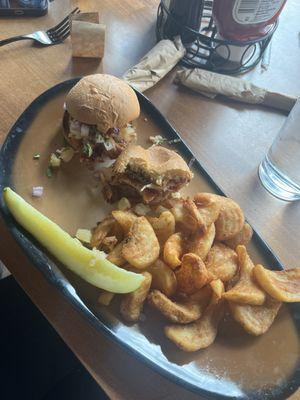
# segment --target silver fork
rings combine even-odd
[[[46,31],[37,31],[30,34],[16,36],[0,41],[0,46],[2,46],[16,41],[25,40],[33,40],[43,45],[44,46],[55,45],[64,41],[70,34],[70,18],[72,15],[80,13],[79,8],[76,8],[58,24],[52,28],[51,28]]]

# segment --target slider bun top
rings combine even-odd
[[[113,167],[113,174],[116,175],[124,173],[129,166],[131,170],[144,172],[155,180],[161,177],[168,179],[181,178],[189,180],[192,179],[193,175],[188,166],[181,156],[174,151],[173,151],[161,146],[153,146],[147,149],[137,145],[129,145],[117,159]]]
[[[136,95],[133,89],[124,81],[113,76],[105,74],[94,74],[82,78],[69,92],[66,99],[66,109],[73,118],[83,123],[90,125],[96,125],[100,132],[105,133],[111,128],[123,128],[129,122],[137,118],[140,113],[140,106]]]

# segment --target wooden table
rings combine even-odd
[[[222,100],[209,100],[172,84],[173,73],[146,93],[183,136],[203,165],[225,192],[240,203],[250,222],[275,251],[288,268],[299,264],[300,251],[299,242],[300,203],[289,204],[274,198],[263,189],[257,178],[257,167],[285,119],[284,115],[262,107],[246,106]],[[108,25],[105,58],[101,61],[72,60],[69,39],[62,45],[39,49],[26,42],[19,42],[0,49],[0,90],[1,96],[0,119],[0,140],[3,141],[10,127],[21,112],[34,98],[51,86],[71,77],[99,72],[121,75],[128,67],[136,63],[142,55],[155,44],[154,30],[158,0],[102,0],[61,1],[57,0],[50,4],[49,15],[33,19],[0,19],[0,38],[28,32],[55,24],[77,4],[82,10],[100,10],[102,20]],[[85,321],[28,261],[0,220],[0,257],[23,288],[94,377],[113,399],[194,399],[198,397],[172,384],[129,356],[126,352],[114,345],[89,326]],[[300,51],[298,34],[299,30],[300,8],[297,0],[289,0],[282,15],[281,22],[273,40],[271,64],[267,72],[262,72],[259,66],[246,77],[269,89],[300,95]],[[292,398],[296,399],[300,395],[299,391]],[[135,383],[138,375],[140,384]]]

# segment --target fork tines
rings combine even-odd
[[[70,17],[73,15],[80,13],[80,9],[77,7],[59,23],[54,27],[47,30],[47,33],[50,38],[53,42],[60,42],[66,39],[70,34],[70,21],[71,21]]]

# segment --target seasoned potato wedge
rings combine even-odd
[[[180,229],[186,233],[193,233],[200,229],[203,225],[199,212],[194,202],[190,199],[178,199],[170,210],[174,216],[176,224]]]
[[[258,283],[270,296],[279,301],[286,302],[300,302],[300,268],[291,269],[282,271],[272,271],[265,268],[261,265],[256,265],[253,270],[254,275]]]
[[[180,348],[185,351],[190,352],[198,351],[198,350],[209,347],[214,341],[217,335],[219,322],[220,322],[224,315],[224,304],[222,303],[209,307],[208,306],[207,310],[201,318],[195,322],[185,325],[172,325],[164,327],[166,336]]]
[[[192,253],[188,253],[183,256],[181,265],[179,269],[175,271],[175,273],[177,280],[177,284],[178,292],[184,293],[189,295],[194,293],[200,289],[208,283],[209,277],[207,270],[204,263],[199,256]]]
[[[279,310],[282,303],[274,299],[269,296],[268,295],[264,304],[259,306],[253,306],[245,304],[240,304],[232,302],[229,302],[229,306],[232,317],[246,330],[249,334],[257,336],[264,334],[268,330],[272,324]]]
[[[253,230],[250,225],[246,222],[245,223],[241,231],[236,234],[235,236],[230,239],[226,240],[224,243],[228,246],[234,250],[235,250],[238,245],[242,245],[246,246],[250,241],[252,237],[253,233]]]
[[[210,282],[210,284],[209,284],[212,290],[212,294],[211,303],[209,304],[214,304],[218,303],[221,299],[223,295],[224,291],[224,286],[223,282],[219,279],[215,279]]]
[[[173,301],[166,296],[161,292],[157,290],[154,290],[149,293],[148,300],[151,305],[157,309],[170,321],[177,323],[184,324],[189,323],[195,321],[200,318],[209,301],[209,297],[202,297],[202,301],[198,300],[190,300],[181,303]]]
[[[216,221],[219,215],[221,206],[220,202],[217,199],[210,196],[206,193],[197,193],[194,197],[194,202],[198,210],[201,217],[202,225],[202,230],[205,231]]]
[[[173,214],[169,211],[165,211],[161,213],[159,217],[147,217],[148,220],[153,228],[156,235],[161,246],[164,246],[165,243],[170,236],[175,233],[175,219]]]
[[[160,250],[159,242],[151,225],[145,217],[141,216],[136,218],[127,236],[124,241],[122,249],[122,255],[126,260],[129,263],[133,266],[138,269],[145,269],[155,262],[158,258]]]
[[[224,315],[225,308],[224,306],[224,302],[220,296],[214,293],[211,300],[202,317],[196,321],[186,325],[171,325],[165,327],[165,333],[168,338],[184,351],[191,352],[206,348],[212,344],[217,336],[218,326]]]
[[[91,239],[90,244],[92,248],[99,248],[102,242],[112,229],[115,223],[114,219],[110,216],[98,223],[96,227],[92,229],[92,235]]]
[[[240,207],[236,202],[229,198],[210,193],[202,193],[201,195],[216,201],[219,203],[220,209],[218,217],[215,222],[216,232],[216,240],[221,241],[227,240],[232,238],[239,233],[242,229],[245,221],[243,212]]]
[[[135,291],[128,294],[124,295],[122,299],[120,308],[120,312],[122,316],[125,320],[130,322],[134,322],[138,321],[141,312],[143,307],[144,302],[147,297],[148,293],[150,289],[152,277],[148,272],[143,272],[142,274],[145,278],[140,287]]]
[[[200,231],[194,234],[188,242],[188,251],[189,253],[193,253],[197,255],[204,261],[206,258],[212,246],[215,236],[215,228],[214,224],[212,224],[205,230],[207,231],[203,233]]]
[[[114,293],[103,290],[100,294],[98,298],[98,303],[102,304],[100,305],[108,306],[111,302],[114,297],[115,294]]]
[[[210,284],[208,284],[196,292],[190,295],[186,296],[185,295],[183,299],[182,297],[182,302],[184,303],[193,302],[197,302],[204,303],[207,305],[209,304],[212,299],[213,292],[212,287]]]
[[[114,264],[118,266],[121,266],[125,264],[126,262],[125,258],[122,255],[123,242],[120,242],[114,247],[112,251],[108,253],[107,259]]]
[[[183,237],[181,233],[175,233],[169,237],[164,246],[163,255],[164,260],[173,270],[181,264],[181,258],[184,252],[184,242]]]
[[[125,234],[123,229],[119,223],[115,220],[115,222],[110,232],[109,231],[109,236],[115,236],[117,239],[118,243],[122,241],[124,238]]]
[[[148,272],[152,275],[152,283],[151,288],[156,289],[160,291],[168,297],[172,297],[175,293],[177,288],[177,282],[175,274],[173,270],[166,264],[162,261],[158,259],[157,261],[148,268]]]
[[[103,240],[101,245],[100,248],[107,253],[111,252],[116,245],[117,245],[118,241],[119,240],[115,237],[117,236],[106,236]]]
[[[236,252],[227,246],[221,243],[216,242],[212,247],[207,256],[205,263],[208,271],[213,275],[214,279],[220,279],[224,282],[230,281],[236,274],[238,270],[238,258]]]
[[[237,252],[240,271],[240,275],[238,281],[229,291],[225,292],[223,296],[226,300],[244,304],[255,305],[262,305],[266,299],[266,295],[264,291],[258,286],[253,276],[253,271],[254,265],[251,260],[246,250],[245,246],[238,246],[236,250]]]
[[[216,231],[216,239],[220,241],[227,240],[232,238],[238,234],[242,230],[245,221],[243,212],[240,207],[236,202],[231,199],[224,197],[220,196],[219,198],[221,206],[219,216],[215,223]]]
[[[122,227],[124,234],[128,234],[132,226],[136,219],[137,218],[135,214],[130,211],[114,210],[116,211],[112,211],[112,215],[114,219],[118,222],[118,224]]]

